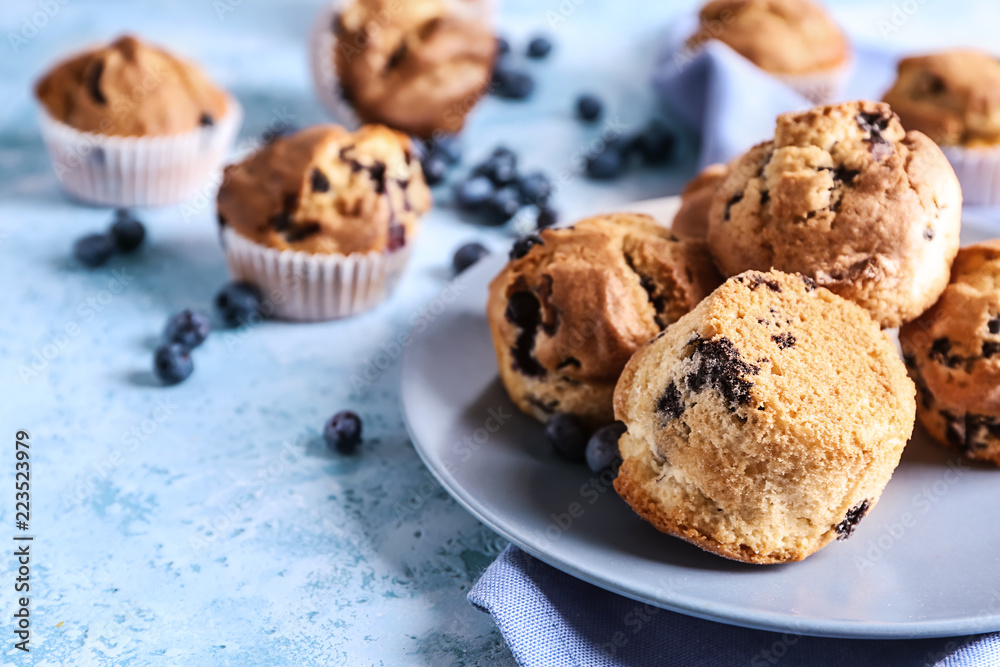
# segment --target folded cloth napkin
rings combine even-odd
[[[519,664],[525,667],[671,667],[727,667],[736,665],[793,667],[801,665],[812,667],[892,667],[896,666],[981,667],[1000,665],[1000,634],[971,637],[926,639],[905,641],[828,639],[754,630],[707,621],[651,607],[582,582],[530,556],[511,545],[489,567],[467,596],[473,605],[493,617]]]

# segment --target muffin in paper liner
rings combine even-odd
[[[349,255],[331,254],[313,254],[301,251],[275,249],[260,245],[242,236],[230,227],[221,229],[221,238],[227,264],[234,279],[255,284],[272,304],[275,317],[295,321],[322,321],[353,315],[373,308],[388,298],[398,284],[410,256],[411,243],[390,252],[353,253]]]
[[[333,0],[322,8],[314,21],[309,40],[309,62],[315,90],[320,101],[336,122],[351,130],[357,129],[363,122],[382,123],[427,140],[438,133],[453,134],[460,130],[465,118],[481,97],[488,92],[495,44],[491,41],[490,47],[490,65],[484,69],[483,80],[471,91],[463,95],[460,102],[452,104],[445,117],[450,119],[448,123],[435,125],[434,131],[419,130],[402,122],[394,123],[385,118],[362,118],[349,101],[338,73],[334,56],[339,42],[333,27],[340,13],[348,5],[359,0]],[[492,24],[496,3],[492,0],[442,0],[441,4],[457,15],[480,23],[487,28]]]
[[[959,180],[965,204],[988,206],[1000,206],[1000,147],[971,147],[940,145],[941,149],[951,164]]]

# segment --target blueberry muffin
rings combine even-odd
[[[496,41],[480,3],[469,0],[419,0],[408,2],[393,0],[347,0],[334,17],[331,28],[335,39],[332,55],[341,96],[363,122],[380,123],[426,139],[438,132],[453,134],[461,130],[467,114],[487,91],[496,49]]]
[[[942,444],[955,448],[969,458],[990,461],[1000,466],[1000,240],[993,240],[961,249],[952,268],[951,282],[935,305],[919,318],[903,327],[899,337],[905,361],[918,391],[917,417],[928,432]]]
[[[940,145],[951,162],[961,182],[966,203],[1000,205],[1000,62],[991,54],[974,50],[956,50],[903,59],[898,66],[898,78],[884,98],[899,116],[905,128],[925,133]]]
[[[708,231],[708,214],[715,191],[724,179],[727,172],[726,166],[722,164],[712,164],[705,168],[690,181],[686,185],[681,195],[681,205],[672,221],[671,230],[678,236],[684,238],[706,239]]]
[[[866,308],[883,328],[894,327],[916,318],[936,301],[947,284],[951,263],[958,249],[962,195],[957,179],[940,149],[924,134],[905,130],[887,104],[861,101],[822,107],[778,116],[774,140],[757,145],[730,165],[729,173],[715,193],[709,215],[709,243],[720,270],[728,277],[750,269],[798,272]]]
[[[781,78],[808,98],[818,102],[823,101],[836,92],[849,63],[851,48],[844,34],[821,5],[811,0],[712,0],[702,7],[699,17],[699,30],[689,39],[688,48],[696,48],[711,39],[718,39],[762,69]]]
[[[51,117],[80,131],[113,136],[156,136],[186,133],[201,127],[211,126],[227,112],[227,94],[212,84],[198,67],[158,48],[146,44],[131,36],[123,36],[110,44],[74,57],[56,66],[37,82],[34,92]]]
[[[291,319],[327,319],[364,310],[381,301],[398,279],[422,215],[431,207],[431,196],[409,138],[384,126],[367,125],[352,133],[336,125],[320,125],[280,138],[240,163],[228,166],[218,196],[218,217],[231,270],[237,279],[259,284],[265,293],[278,292],[278,315]]]
[[[612,422],[612,393],[619,374],[634,350],[690,310],[720,282],[704,242],[679,240],[648,216],[635,214],[613,214],[584,220],[569,228],[547,229],[516,244],[509,263],[491,283],[487,311],[502,380],[513,401],[521,410],[543,421],[555,413],[574,414],[593,429]]]
[[[727,558],[761,565],[801,560],[836,539],[846,539],[876,503],[896,466],[914,425],[915,390],[894,348],[865,310],[797,274],[749,272],[730,278],[689,313],[635,354],[625,367],[614,393],[615,416],[628,427],[619,444],[623,461],[614,485],[618,493],[641,517],[660,530]]]

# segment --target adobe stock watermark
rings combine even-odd
[[[111,270],[111,276],[106,286],[96,294],[81,301],[74,310],[75,317],[67,320],[50,335],[45,342],[31,350],[30,360],[19,365],[17,370],[22,383],[27,384],[42,374],[56,358],[60,356],[71,343],[83,333],[83,326],[92,322],[119,296],[136,277],[123,269]]]
[[[878,20],[877,25],[883,39],[888,40],[893,35],[901,30],[916,14],[922,6],[926,4],[929,0],[906,0],[898,4],[893,4],[888,16]]]
[[[17,31],[8,31],[7,36],[8,43],[14,54],[18,54],[23,46],[33,39],[59,14],[63,7],[69,4],[73,0],[36,0],[36,11],[22,15]]]
[[[545,14],[545,18],[550,28],[555,30],[568,21],[578,10],[583,5],[589,0],[560,0],[555,8],[546,10]]]

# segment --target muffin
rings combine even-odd
[[[276,140],[241,162],[226,168],[217,203],[221,234],[229,268],[235,279],[257,284],[274,305],[276,316],[294,320],[325,320],[361,312],[383,301],[395,286],[405,266],[420,218],[431,207],[431,196],[408,137],[383,126],[365,125],[353,133],[335,125],[320,125]]]
[[[383,124],[427,140],[460,131],[469,112],[488,90],[497,43],[490,27],[487,3],[480,0],[418,0],[402,3],[395,0],[337,0],[322,12],[313,39],[313,70],[315,82],[322,101],[340,122],[351,127],[362,122]]]
[[[41,107],[41,130],[60,183],[70,194],[93,203],[121,206],[161,205],[179,202],[194,192],[220,167],[236,136],[242,113],[236,100],[210,82],[197,66],[130,36],[123,36],[110,44],[82,53],[55,66],[36,83],[35,92]]]
[[[762,69],[778,78],[807,98],[816,103],[826,102],[836,95],[848,72],[851,48],[844,34],[821,5],[809,0],[712,0],[703,6],[699,15],[699,29],[688,41],[688,48],[697,48],[710,39],[721,41]]]
[[[969,458],[988,461],[1000,465],[1000,239],[960,249],[952,269],[951,282],[935,305],[919,318],[901,329],[899,338],[905,361],[918,391],[917,417],[928,432],[942,444],[956,449]]]
[[[891,328],[915,319],[935,302],[947,284],[951,263],[958,249],[962,195],[954,172],[936,144],[920,132],[906,132],[887,104],[861,101],[828,106],[778,116],[774,140],[757,145],[730,165],[729,173],[715,193],[709,215],[709,243],[719,269],[728,277],[750,269],[798,272],[867,309],[881,326]]]
[[[679,240],[648,216],[635,214],[613,214],[586,219],[569,228],[544,229],[538,237],[529,237],[515,244],[510,261],[490,285],[487,312],[502,381],[516,406],[542,422],[555,413],[573,414],[592,429],[602,426],[613,420],[612,393],[623,366],[638,347],[686,313],[720,282],[704,242]]]
[[[1000,61],[993,55],[977,50],[956,50],[903,59],[898,66],[898,78],[884,98],[899,116],[905,128],[925,133],[940,145],[956,171],[968,204],[1000,205]]]
[[[715,191],[724,179],[727,173],[727,167],[722,164],[712,164],[705,168],[690,181],[686,185],[682,193],[680,207],[672,220],[671,231],[678,236],[684,238],[706,239],[708,232],[708,214]]]
[[[864,310],[798,274],[750,272],[729,279],[695,308],[633,356],[624,369],[614,394],[615,417],[628,427],[619,442],[623,461],[614,484],[619,495],[644,519],[660,530],[727,558],[761,565],[801,560],[836,539],[846,539],[877,502],[898,463],[914,424],[915,390],[893,345]]]

